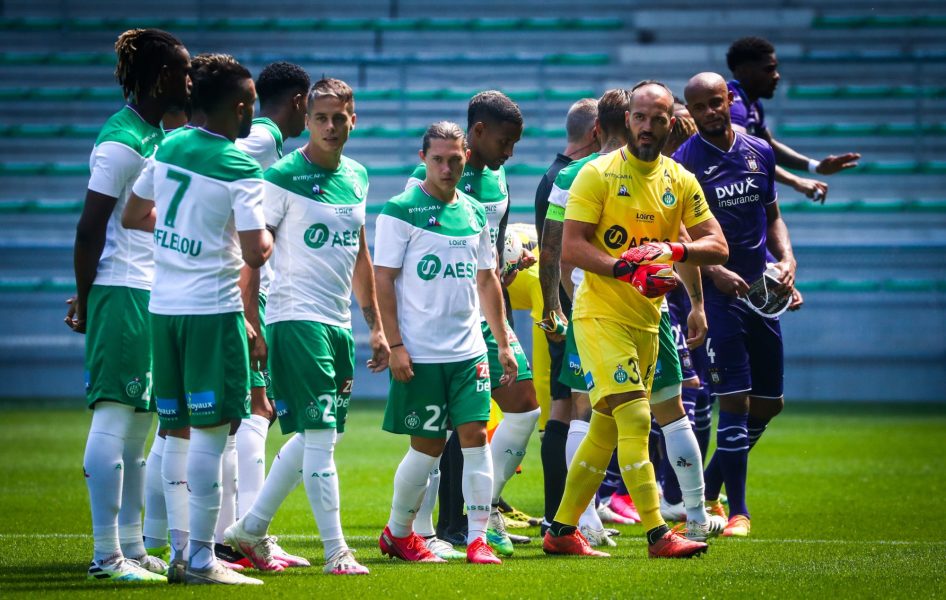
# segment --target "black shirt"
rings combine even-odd
[[[558,153],[555,159],[540,181],[535,193],[535,223],[540,245],[544,223],[549,204],[548,200],[555,179],[559,171],[573,161],[569,156]]]

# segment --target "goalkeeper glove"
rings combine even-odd
[[[671,265],[667,264],[652,264],[639,266],[634,272],[632,277],[631,284],[644,296],[648,298],[658,298],[674,290],[677,285],[677,280]]]
[[[688,251],[685,245],[681,243],[649,242],[625,251],[621,256],[625,261],[639,265],[644,265],[659,262],[682,262],[686,260],[688,255]]]

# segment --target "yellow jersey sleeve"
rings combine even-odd
[[[682,214],[682,220],[685,227],[692,227],[708,220],[714,218],[697,179],[690,173],[681,169],[683,173],[682,181],[684,189],[684,199]]]
[[[569,189],[569,193],[564,219],[596,224],[600,222],[605,203],[607,199],[608,189],[607,183],[593,161],[582,167]]]

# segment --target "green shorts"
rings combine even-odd
[[[273,378],[274,401],[282,432],[288,434],[313,429],[336,429],[339,433],[344,432],[350,401],[354,369],[355,347],[351,329],[310,321],[282,321],[269,326],[269,365]]]
[[[250,388],[266,387],[266,396],[271,399],[273,398],[272,382],[269,370],[255,371],[251,369],[250,374]],[[259,293],[258,308],[260,328],[259,334],[263,335],[264,340],[269,344],[268,330],[265,321],[265,316],[266,302],[267,298],[266,294]]]
[[[211,426],[230,420],[249,417],[249,358],[243,312],[203,315],[151,315],[153,336],[154,372],[154,392],[161,428],[176,429],[188,426]]]
[[[656,391],[667,387],[681,384],[683,380],[680,360],[670,320],[669,313],[662,311],[658,335],[659,347],[653,382],[651,390]]]
[[[85,356],[85,385],[87,400],[90,407],[100,400],[116,401],[136,408],[141,411],[153,410],[152,391],[152,368],[151,323],[148,312],[150,291],[125,287],[93,285],[88,296]]]
[[[490,383],[489,364],[485,355],[458,362],[413,364],[414,377],[407,384],[392,379],[384,416],[383,429],[388,432],[430,438],[445,438],[448,419],[452,427],[479,421],[488,422],[490,413]]]
[[[491,389],[497,389],[501,387],[500,380],[503,374],[503,370],[499,358],[498,344],[486,321],[482,321],[481,326],[485,343],[487,347],[487,355],[489,364],[491,384]],[[511,345],[518,364],[518,370],[516,381],[533,380],[533,375],[528,360],[514,332],[506,321],[506,327],[509,332]]]
[[[587,393],[587,384],[584,370],[583,370],[575,339],[574,328],[570,326],[566,331],[565,350],[560,373],[557,380],[562,384],[570,388],[574,392]]]

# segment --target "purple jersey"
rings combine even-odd
[[[775,157],[771,147],[765,140],[735,132],[735,140],[729,151],[723,151],[705,140],[698,134],[691,137],[674,153],[672,158],[696,175],[713,214],[719,222],[729,246],[729,260],[724,267],[736,273],[748,283],[756,281],[764,272],[766,261],[767,206],[777,200],[775,185]],[[708,278],[703,278],[707,295],[719,293]]]
[[[758,99],[750,103],[746,94],[737,80],[731,80],[727,85],[729,90],[733,93],[734,101],[730,109],[731,121],[733,125],[741,126],[752,136],[761,137],[766,129],[763,106]]]

